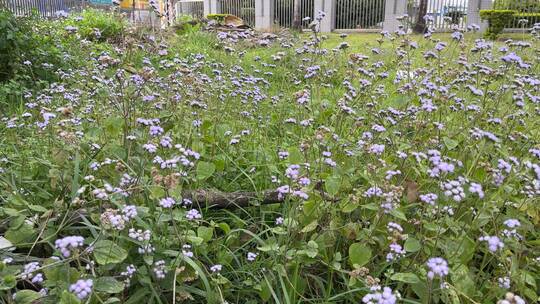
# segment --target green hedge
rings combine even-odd
[[[209,14],[205,17],[208,19],[217,21],[218,23],[222,23],[224,22],[226,17],[231,16],[230,14]]]
[[[527,13],[519,12],[515,10],[481,10],[480,15],[481,19],[488,21],[489,25],[487,30],[485,34],[489,39],[495,39],[505,28],[510,27],[522,26],[529,27],[535,23],[540,22],[540,13]],[[527,23],[523,25],[520,24],[519,20],[527,20]]]
[[[540,12],[538,13],[518,13],[514,15],[515,24],[519,23],[516,21],[521,20],[527,20],[526,26],[528,27],[532,27],[533,24],[538,23],[540,22]]]
[[[480,16],[482,20],[487,20],[489,25],[485,35],[487,38],[494,39],[514,20],[514,16],[517,12],[513,10],[480,10]]]
[[[521,13],[540,13],[540,0],[496,0],[493,5],[493,9],[499,9],[514,10]]]

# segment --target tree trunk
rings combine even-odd
[[[425,33],[426,29],[427,29],[426,22],[424,18],[424,17],[427,13],[428,0],[421,0],[419,6],[416,22],[415,27],[414,25],[413,31],[416,33]]]
[[[300,14],[301,0],[294,0],[293,22],[293,29],[297,30],[301,30],[302,26],[302,22]]]
[[[135,15],[135,0],[133,0],[132,3],[132,21],[135,23],[136,20],[134,19],[136,18]]]

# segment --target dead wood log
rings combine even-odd
[[[245,191],[227,193],[216,190],[196,189],[198,190],[187,190],[183,192],[183,198],[189,199],[196,205],[200,207],[223,209],[241,208],[260,205],[275,204],[282,203],[286,197],[285,195],[280,196],[278,191],[274,190],[266,190],[261,193],[253,192],[243,192]],[[317,189],[320,193],[321,197],[326,201],[334,202],[338,202],[340,199],[331,196],[321,190]]]
[[[201,207],[224,209],[227,208],[242,208],[256,205],[275,204],[284,202],[284,197],[280,197],[278,191],[272,190],[268,190],[261,193],[253,192],[243,192],[245,191],[227,193],[214,190],[199,189],[197,190],[187,190],[183,192],[183,198],[189,199],[195,204]]]

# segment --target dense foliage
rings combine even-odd
[[[17,19],[9,12],[0,9],[0,83],[5,82],[17,76],[25,76],[32,81],[36,81],[41,79],[48,80],[55,77],[49,68],[53,65],[58,66],[61,60],[60,53],[50,37],[37,34],[33,27],[35,20],[33,15],[25,19]]]
[[[520,13],[525,12],[532,13],[536,13],[540,12],[540,0],[495,0],[493,4],[493,8],[498,9],[502,9],[515,10]]]
[[[92,41],[93,40],[103,41],[107,40],[112,41],[120,39],[128,26],[125,18],[119,18],[112,12],[108,12],[101,10],[91,9],[82,12],[80,15],[70,17],[67,23],[69,28],[71,28],[79,34],[81,38]]]
[[[489,42],[457,29],[450,35],[408,36],[404,31],[368,36],[305,36],[288,38],[250,32],[187,32],[186,36],[131,30],[108,42],[84,36],[71,22],[86,23],[85,17],[38,22],[35,26],[54,29],[48,35],[59,47],[79,40],[83,48],[62,48],[64,57],[76,58],[77,65],[53,67],[58,80],[43,88],[27,88],[19,102],[10,104],[0,113],[0,298],[7,303],[375,303],[536,303],[540,272],[540,133],[539,24],[525,41]]]
[[[503,32],[503,30],[511,24],[517,11],[509,10],[480,10],[480,17],[488,22],[488,28],[485,33],[486,38],[495,39]]]

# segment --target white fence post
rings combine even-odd
[[[314,13],[313,15],[315,19],[320,11],[325,12],[325,17],[321,20],[320,27],[320,32],[331,32],[335,29],[336,19],[336,0],[314,0]]]
[[[204,15],[206,16],[210,14],[219,14],[220,12],[220,7],[218,1],[220,0],[204,0]]]
[[[383,27],[383,31],[393,32],[397,30],[399,25],[399,20],[398,22],[397,17],[405,15],[407,11],[407,1],[399,0],[386,0],[385,7],[385,15]]]
[[[271,29],[273,25],[274,15],[274,10],[275,0],[255,0],[255,29],[260,30],[266,30]]]
[[[491,0],[469,0],[469,4],[467,12],[467,26],[474,24],[480,26],[480,31],[483,32],[487,29],[488,25],[487,21],[481,20],[480,15],[480,10],[491,9],[493,1]]]

